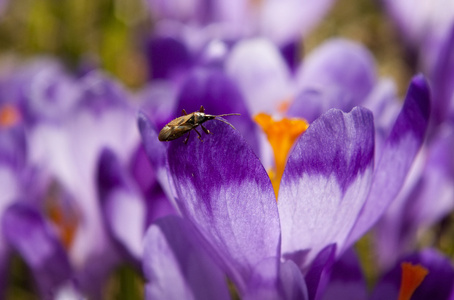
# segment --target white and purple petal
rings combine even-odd
[[[241,293],[243,293],[256,265],[264,259],[270,257],[279,257],[280,229],[277,207],[273,189],[269,178],[264,168],[246,141],[242,138],[238,132],[226,124],[215,120],[203,124],[214,134],[203,136],[203,143],[196,138],[196,134],[192,134],[186,145],[181,139],[171,142],[169,149],[169,165],[171,174],[174,181],[178,197],[176,201],[181,212],[193,225],[203,238],[210,253],[212,253]],[[278,277],[278,260],[276,264],[270,276]]]
[[[313,122],[305,133],[299,138],[289,156],[279,190],[278,203],[282,232],[282,251],[284,256],[292,257],[303,251],[309,251],[309,261],[320,251],[328,245],[337,243],[338,251],[341,250],[351,229],[355,222],[367,196],[372,178],[374,157],[374,129],[372,113],[366,109],[357,107],[347,114],[335,109],[330,110]],[[297,260],[296,264],[301,266],[305,263]]]

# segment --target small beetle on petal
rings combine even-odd
[[[213,115],[205,114],[205,110],[203,104],[198,111],[188,114],[183,108],[183,116],[177,118],[171,121],[166,125],[162,129],[159,134],[158,139],[161,141],[171,141],[177,139],[189,131],[189,133],[184,142],[186,144],[189,138],[191,130],[193,130],[198,134],[198,138],[202,141],[200,133],[195,128],[200,125],[203,130],[206,134],[211,134],[211,132],[201,124],[207,121],[215,119],[223,122],[235,129],[235,127],[224,119],[218,118],[224,116],[239,115],[241,114],[236,113],[217,115]]]

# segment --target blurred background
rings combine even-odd
[[[144,49],[146,45],[146,39],[153,31],[153,19],[144,1],[138,0],[100,0],[96,1],[80,0],[53,1],[37,0],[8,1],[4,6],[0,29],[2,62],[7,64],[9,60],[22,60],[38,55],[51,55],[60,58],[71,71],[86,63],[95,63],[115,76],[130,88],[140,88],[146,83],[150,69],[146,69]],[[377,63],[380,75],[392,77],[398,84],[399,90],[403,93],[414,70],[409,67],[415,63],[405,50],[405,45],[389,18],[384,13],[379,1],[340,0],[335,2],[325,18],[310,32],[301,49],[302,56],[330,37],[344,37],[363,43],[373,53]]]

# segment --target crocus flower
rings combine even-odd
[[[250,288],[261,288],[260,285],[248,287],[255,276],[256,269],[269,258],[274,258],[274,262],[266,269],[269,274],[259,274],[259,278],[265,276],[276,285],[279,277],[280,239],[281,234],[277,203],[271,183],[265,170],[244,139],[226,124],[213,122],[209,128],[214,134],[202,143],[192,138],[186,145],[177,141],[170,145],[168,155],[169,173],[176,189],[176,201],[183,216],[188,219],[202,237],[207,251],[214,253],[217,262],[235,284],[241,295],[251,293]],[[332,111],[308,129],[305,135],[308,144],[313,139],[317,139],[317,130],[321,131],[321,143],[328,142],[330,131],[344,120],[349,122],[349,126],[340,128],[341,131],[360,130],[361,134],[357,131],[360,141],[367,138],[366,149],[360,147],[353,150],[358,155],[368,152],[364,157],[366,165],[373,157],[373,126],[370,113],[362,109],[358,109],[345,116],[339,111]],[[156,135],[143,115],[139,122],[146,144],[150,135]],[[332,152],[313,160],[314,167],[326,159],[334,159],[336,152]],[[338,143],[344,145],[357,137],[346,137],[346,139],[338,139]],[[340,155],[350,161],[349,150]],[[355,167],[352,173],[361,172]],[[165,147],[161,143],[155,147]],[[307,157],[308,164],[311,159]],[[311,137],[312,132],[315,136]]]
[[[246,141],[235,131],[225,124],[213,121],[205,126],[214,134],[205,138],[203,144],[191,137],[187,145],[177,140],[170,143],[168,148],[157,140],[157,133],[152,124],[143,113],[138,119],[146,151],[152,163],[169,175],[161,177],[166,183],[180,212],[190,222],[202,239],[201,244],[233,282],[241,295],[257,294],[266,284],[279,290],[281,259],[293,261],[297,268],[305,269],[316,259],[319,252],[325,250],[337,257],[372,226],[399,190],[414,156],[421,143],[427,123],[428,111],[428,94],[427,85],[421,77],[416,77],[412,83],[404,106],[385,145],[377,170],[373,171],[374,127],[371,113],[363,108],[355,108],[348,114],[335,110],[330,110],[314,121],[298,140],[290,153],[280,186],[277,199],[266,172]],[[389,185],[389,179],[382,176],[391,173],[396,181],[385,195],[383,204],[379,198],[385,186]],[[313,295],[319,283],[317,279],[308,289]]]
[[[102,218],[101,208],[99,204],[96,177],[96,170],[99,157],[105,147],[113,149],[121,159],[127,160],[136,146],[137,140],[137,132],[132,122],[134,113],[127,101],[128,94],[114,81],[100,73],[93,72],[80,79],[79,84],[80,94],[72,113],[65,121],[61,127],[45,127],[38,131],[36,135],[34,154],[36,159],[35,163],[40,164],[47,172],[49,181],[55,180],[62,191],[70,195],[69,201],[57,196],[57,203],[51,203],[56,209],[75,219],[72,237],[67,245],[69,254],[82,290],[87,291],[92,294],[99,293],[99,285],[111,270],[117,259]],[[81,185],[86,188],[80,190]]]

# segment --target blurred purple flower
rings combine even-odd
[[[398,256],[411,250],[416,240],[416,233],[427,228],[451,212],[454,207],[454,188],[453,184],[454,176],[454,163],[451,155],[454,138],[452,133],[454,129],[454,91],[452,83],[454,79],[454,7],[454,1],[443,1],[435,3],[428,1],[390,1],[384,0],[385,7],[398,27],[409,48],[416,55],[416,61],[413,67],[421,70],[426,74],[431,85],[432,99],[432,110],[427,138],[422,151],[419,154],[402,191],[387,212],[377,229],[377,242],[382,263],[385,266],[393,263]]]
[[[7,243],[2,245],[0,258],[2,269],[7,256],[2,249],[8,245],[19,253],[29,266],[37,280],[39,290],[45,295],[54,295],[74,282],[76,292],[100,298],[102,283],[115,266],[123,261],[122,253],[129,257],[141,251],[123,235],[115,235],[123,229],[134,228],[133,223],[119,223],[118,214],[122,209],[131,211],[129,204],[121,194],[112,201],[98,198],[107,195],[118,195],[114,193],[99,192],[97,177],[99,159],[103,160],[106,147],[119,162],[126,167],[132,182],[148,193],[149,200],[157,194],[161,202],[166,200],[151,177],[147,181],[140,179],[152,172],[143,163],[140,169],[137,165],[143,158],[136,123],[135,107],[129,102],[131,97],[119,84],[102,73],[94,71],[76,79],[66,74],[58,64],[50,60],[43,60],[25,66],[1,80],[2,91],[0,110],[3,123],[19,122],[22,133],[14,128],[2,131],[0,149],[2,184],[8,184],[3,195],[1,213],[11,202],[20,201],[19,209],[11,208],[8,212],[4,228]],[[18,232],[12,224],[22,224],[25,229],[31,223],[36,224],[35,230],[29,234],[39,236],[40,242],[46,249],[41,256],[33,255],[34,241],[25,234]],[[59,253],[52,262],[52,266],[66,268],[63,261],[70,265],[64,276],[48,267],[47,260],[52,253]],[[23,167],[31,174],[24,178],[19,171]],[[139,223],[142,211],[132,210]],[[107,163],[100,163],[109,170],[118,171]],[[147,205],[144,210],[153,211],[154,205]],[[125,254],[117,249],[128,249]],[[150,213],[150,218],[156,218],[156,214]],[[147,204],[140,197],[140,204]],[[118,224],[125,225],[118,231]],[[133,257],[136,264],[140,257]],[[156,189],[153,193],[145,189]]]
[[[404,40],[407,42],[409,47],[416,57],[416,62],[413,68],[423,71],[427,76],[432,85],[433,97],[433,110],[431,120],[434,126],[438,125],[454,115],[454,103],[453,101],[454,89],[452,84],[454,77],[454,1],[448,0],[435,3],[425,0],[414,1],[400,0],[396,1],[390,0],[383,0],[386,9],[396,24]]]
[[[400,292],[407,291],[411,299],[451,299],[450,296],[453,291],[454,269],[449,259],[433,249],[429,248],[400,258],[391,267],[377,282],[371,292],[368,292],[367,284],[356,254],[351,250],[347,251],[337,262],[326,270],[327,282],[325,289],[321,291],[320,298],[324,300],[341,299],[354,299],[358,300],[365,299],[410,299],[399,295]],[[417,273],[423,271],[427,272],[427,275],[422,274],[422,281],[419,285],[414,283],[415,276],[421,276],[421,274],[409,274],[408,278],[406,272],[413,272]],[[404,270],[403,264],[410,264],[417,269]],[[424,268],[421,271],[417,268]]]
[[[191,1],[173,1],[147,0],[151,13],[157,20],[172,21],[180,23],[188,27],[192,27],[199,31],[204,31],[206,35],[210,35],[209,40],[216,38],[225,39],[238,39],[253,36],[265,36],[278,44],[283,45],[295,39],[299,39],[306,36],[311,29],[315,26],[326,13],[333,3],[333,0],[315,1],[294,0],[278,1],[273,0],[259,1],[226,1],[222,0],[210,1],[195,0]]]
[[[244,39],[259,37],[266,39],[277,45],[285,60],[292,70],[297,66],[300,55],[300,46],[301,42],[329,10],[333,4],[334,0],[313,1],[295,0],[275,1],[277,0],[255,1],[242,0],[228,1],[220,0],[210,1],[203,1],[197,0],[188,2],[174,1],[148,0],[151,12],[157,21],[152,35],[145,46],[151,78],[156,79],[171,78],[178,81],[186,74],[188,68],[202,64],[221,65],[223,57],[232,46]]]

